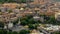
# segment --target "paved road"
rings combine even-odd
[[[24,29],[27,30],[29,29],[22,27],[24,26],[18,25],[16,25],[10,29],[13,31],[19,32],[19,31]]]
[[[40,28],[39,30],[43,32],[45,34],[52,34],[41,27]]]

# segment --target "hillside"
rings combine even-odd
[[[4,0],[0,0],[0,4],[1,3],[9,2],[7,3],[11,2],[22,3],[26,3],[26,1],[27,0]],[[28,0],[27,1],[31,2],[34,0]]]
[[[27,2],[24,0],[0,0],[0,3],[2,3],[9,2],[7,3],[12,2]]]

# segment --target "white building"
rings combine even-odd
[[[9,23],[11,22],[7,23],[8,24],[4,25],[4,29],[8,29],[7,28],[9,29],[13,27],[13,23]]]

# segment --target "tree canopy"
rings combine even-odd
[[[16,1],[18,0],[0,0],[1,3],[6,2],[26,2],[26,0],[22,0]]]

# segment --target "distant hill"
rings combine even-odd
[[[12,2],[26,2],[26,0],[0,0],[0,3],[9,2],[7,3]]]
[[[9,2],[13,2],[15,0],[0,0],[0,3]]]
[[[0,4],[1,3],[9,2],[7,3],[11,2],[22,3],[26,3],[26,0],[4,0],[0,0]],[[52,1],[56,2],[60,2],[60,0],[52,0]],[[31,2],[35,0],[27,0],[27,1]],[[50,0],[50,1],[51,1],[51,0]]]
[[[0,3],[9,2],[7,3],[12,2],[22,3],[26,3],[26,1],[26,0],[0,0]],[[27,1],[32,2],[34,0],[27,0]]]

